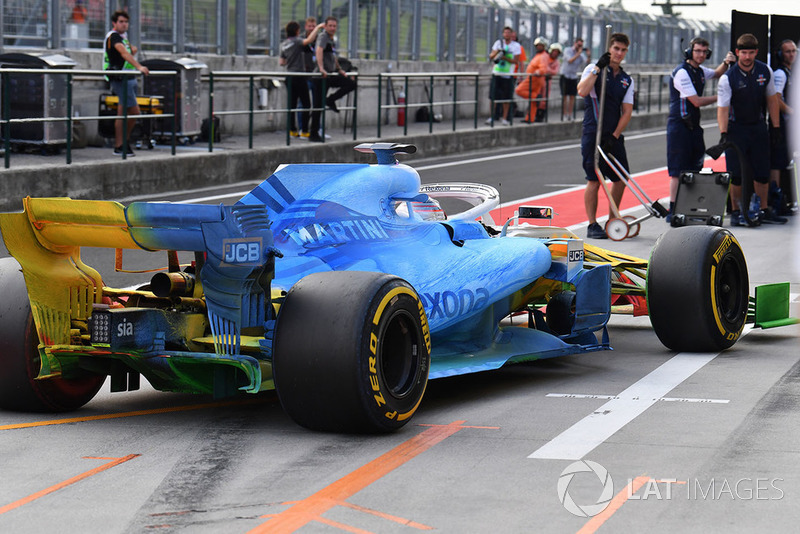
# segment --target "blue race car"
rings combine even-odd
[[[788,321],[761,304],[750,310],[747,269],[741,247],[729,231],[714,227],[690,227],[672,230],[659,239],[650,262],[586,245],[567,229],[509,222],[497,229],[485,215],[498,204],[497,191],[483,184],[421,184],[416,170],[397,163],[395,153],[414,153],[414,146],[378,143],[359,145],[358,150],[376,154],[379,164],[284,165],[232,207],[140,202],[124,206],[116,202],[42,198],[25,198],[25,212],[0,214],[0,229],[12,258],[0,260],[0,290],[6,296],[0,308],[0,409],[68,411],[87,403],[110,375],[112,392],[138,389],[141,374],[158,390],[205,393],[218,397],[276,389],[283,408],[296,422],[311,429],[354,432],[385,432],[403,427],[418,409],[429,379],[495,369],[510,363],[609,349],[607,323],[612,312],[650,314],[657,335],[671,350],[724,350],[737,340],[748,318],[770,327]],[[167,252],[167,266],[143,286],[125,289],[106,287],[100,274],[81,260],[81,246],[116,248],[120,270],[123,248]],[[445,216],[437,199],[466,201],[470,208]],[[549,208],[522,208],[517,219],[550,218]],[[180,265],[178,250],[195,254],[192,263]],[[684,295],[678,309],[676,290]],[[521,322],[507,319],[523,313]]]

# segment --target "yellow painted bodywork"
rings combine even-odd
[[[33,198],[23,200],[24,212],[0,214],[0,226],[6,247],[21,265],[27,288],[33,316],[42,346],[73,345],[72,335],[76,329],[79,336],[82,328],[73,329],[73,323],[85,324],[92,312],[93,304],[101,302],[103,284],[100,274],[81,260],[80,246],[91,246],[121,248],[139,248],[129,235],[122,205],[116,202],[71,200],[66,198]],[[40,350],[43,362],[39,377],[59,376],[60,368],[57,359],[50,356],[48,351]]]

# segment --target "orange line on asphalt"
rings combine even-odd
[[[455,421],[447,425],[433,426],[338,480],[314,494],[298,502],[288,509],[275,515],[268,521],[251,530],[250,533],[291,533],[313,521],[330,521],[321,518],[322,514],[334,507],[341,504],[348,498],[425,451],[461,430],[465,421]]]
[[[606,509],[596,515],[583,526],[578,532],[578,534],[593,534],[627,501],[629,497],[638,491],[651,477],[641,476],[635,478],[621,491],[613,498]]]
[[[326,518],[319,517],[315,519],[316,521],[353,534],[375,534],[370,531],[365,530],[354,527]]]
[[[0,515],[24,505],[49,494],[104,471],[140,456],[139,454],[131,454],[120,458],[116,458],[106,464],[90,470],[71,478],[45,489],[30,495],[0,508]]]
[[[10,430],[73,423],[147,415],[174,412],[187,411],[207,408],[226,407],[224,406],[251,404],[259,402],[263,402],[263,399],[252,399],[248,400],[241,400],[217,402],[147,410],[136,411],[90,416],[23,423],[4,425],[0,425],[0,430]]]
[[[419,523],[403,518],[382,512],[368,508],[346,502],[339,503],[343,506],[382,518],[394,522],[420,530],[433,530],[433,527]]]

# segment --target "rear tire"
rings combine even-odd
[[[311,430],[365,433],[388,432],[397,430],[408,422],[419,406],[427,384],[430,361],[430,337],[426,316],[420,300],[410,285],[397,277],[381,273],[347,271],[315,273],[304,278],[292,287],[280,309],[276,327],[273,356],[273,373],[277,394],[286,413],[297,423]]]
[[[87,374],[85,377],[72,379],[55,378],[39,380],[35,379],[40,370],[39,339],[32,317],[26,286],[19,264],[12,258],[2,258],[0,262],[0,293],[3,297],[0,307],[0,409],[37,412],[60,412],[74,410],[84,405],[96,395],[105,380],[105,376]]]
[[[651,255],[647,275],[647,296],[650,319],[657,336],[666,347],[676,351],[707,352],[723,350],[733,345],[741,335],[746,319],[748,306],[749,284],[746,262],[740,245],[731,232],[726,229],[707,226],[688,226],[667,231],[658,239]]]

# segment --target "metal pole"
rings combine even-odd
[[[118,116],[121,109],[122,111],[122,138],[121,155],[123,160],[127,160],[128,144],[128,109],[127,105],[128,87],[127,81],[131,78],[123,76],[124,85],[123,86],[123,93],[121,97],[118,97]]]
[[[177,71],[172,77],[173,115],[171,123],[171,155],[176,155],[176,146],[178,110],[179,109],[178,102],[178,95],[177,91],[178,85],[178,78],[180,75]]]
[[[599,150],[601,141],[604,112],[604,108],[606,93],[607,72],[608,66],[602,69],[600,73],[601,79],[601,93],[598,101],[597,120],[596,143],[594,154],[594,165],[600,181],[599,164]],[[611,25],[606,25],[606,29],[605,50],[608,51],[612,29]]]
[[[254,116],[254,76],[250,74],[249,79],[249,105],[248,128],[248,148],[251,149],[253,148],[253,138]]]
[[[73,91],[72,83],[73,79],[71,74],[67,74],[67,120],[66,143],[66,163],[71,164],[72,160],[71,156],[72,148],[72,132],[73,128],[72,113],[72,89]]]
[[[457,110],[457,104],[458,98],[457,85],[458,79],[457,75],[453,75],[453,114],[452,127],[452,131],[456,132]]]
[[[212,70],[209,76],[209,106],[208,129],[207,129],[209,137],[208,142],[208,151],[213,153],[214,123],[213,119],[214,101],[214,75]]]
[[[286,140],[286,145],[289,146],[291,141],[290,140],[291,137],[290,132],[291,116],[293,112],[293,108],[294,104],[292,96],[292,87],[294,80],[292,76],[287,76],[287,111],[285,132]],[[307,118],[310,122],[310,114]],[[308,128],[308,123],[306,127]],[[307,91],[307,87],[305,90]]]
[[[356,86],[353,92],[353,123],[352,128],[353,136],[353,140],[357,140],[357,132],[358,122],[357,118],[358,100],[358,77],[356,74],[354,81]]]
[[[2,95],[2,115],[5,121],[3,131],[4,129],[4,158],[5,168],[10,168],[10,154],[11,150],[10,143],[10,107],[9,102],[10,98],[9,94],[10,90],[10,73],[4,73],[2,76],[2,84],[3,88]]]
[[[378,76],[377,83],[378,81],[377,94],[378,101],[377,114],[378,119],[377,124],[377,137],[380,138],[381,136],[381,131],[382,121],[381,117],[382,111],[382,77],[381,73],[378,73],[377,78]]]

